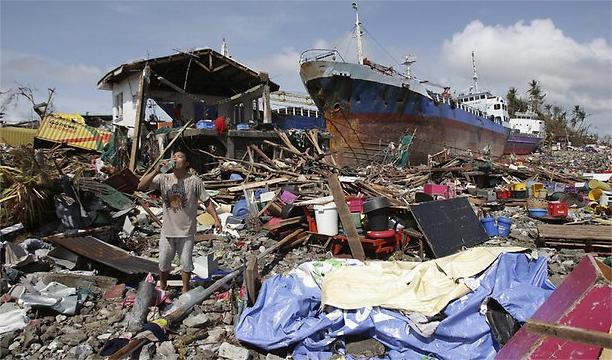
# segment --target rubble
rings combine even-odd
[[[612,252],[609,205],[589,200],[586,174],[610,171],[612,152],[571,152],[511,157],[497,161],[477,158],[442,158],[429,165],[399,169],[387,164],[372,164],[359,168],[337,168],[316,144],[316,138],[308,136],[314,151],[299,151],[285,135],[280,142],[249,146],[251,156],[246,160],[231,159],[208,153],[219,165],[201,176],[224,221],[224,232],[215,235],[202,214],[193,255],[199,267],[193,277],[191,297],[177,296],[177,287],[166,291],[142,282],[149,272],[156,276],[156,260],[161,220],[161,202],[154,194],[134,191],[134,174],[125,168],[109,176],[93,165],[95,156],[74,150],[21,148],[2,153],[0,170],[3,188],[1,233],[2,278],[0,284],[0,358],[5,359],[102,359],[101,351],[116,339],[135,344],[130,356],[141,359],[221,358],[246,360],[291,358],[294,349],[287,345],[268,350],[238,340],[234,332],[242,313],[254,305],[265,281],[295,271],[301,263],[343,258],[421,263],[474,247],[522,247],[534,258],[546,259],[549,282],[558,287],[588,254],[601,261]],[[375,339],[348,338],[332,347],[348,356],[384,357],[385,345]],[[382,231],[391,231],[391,235],[367,235],[374,217],[363,209],[366,202],[379,198],[386,199],[389,215]],[[317,217],[315,206],[331,202],[336,215],[335,235],[317,232],[322,220]],[[547,206],[551,203],[567,204],[567,216],[530,217],[529,206]],[[140,329],[161,319],[168,321],[162,327],[167,340],[136,340]],[[507,234],[488,236],[479,219],[486,217],[511,220]],[[175,269],[168,284],[180,283],[179,269]],[[554,194],[574,194],[564,202],[553,199]],[[77,203],[77,212],[57,212],[57,207],[69,208]],[[525,184],[526,190],[511,190],[515,184]],[[61,203],[52,202],[58,194],[64,194]],[[570,202],[579,198],[584,206]]]

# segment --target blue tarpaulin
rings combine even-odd
[[[354,310],[320,309],[321,295],[319,285],[323,271],[332,271],[333,266],[325,269],[319,263],[309,268],[317,271],[304,271],[305,267],[301,265],[301,271],[293,271],[288,276],[276,275],[265,282],[253,307],[245,309],[235,329],[235,334],[238,339],[266,350],[295,346],[292,354],[295,359],[326,359],[335,354],[331,348],[342,351],[344,336],[356,336],[373,338],[385,345],[387,351],[384,359],[420,359],[426,356],[439,359],[492,359],[499,349],[480,306],[488,298],[496,299],[517,321],[524,321],[531,316],[553,291],[554,287],[547,279],[547,262],[545,258],[532,259],[524,253],[503,253],[484,273],[474,279],[480,284],[474,291],[450,303],[443,311],[444,318],[430,337],[421,336],[411,326],[408,318],[397,311],[377,307]]]

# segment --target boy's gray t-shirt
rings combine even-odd
[[[193,174],[187,174],[181,179],[177,179],[173,172],[166,174],[159,174],[155,176],[150,186],[151,190],[160,190],[163,202],[163,217],[162,234],[168,237],[183,237],[195,235],[197,224],[196,217],[199,201],[206,202],[209,198],[204,186],[203,181],[197,176]]]

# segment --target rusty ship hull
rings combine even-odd
[[[389,156],[394,147],[391,143],[397,146],[405,135],[415,135],[409,147],[410,165],[426,163],[429,156],[444,150],[451,154],[485,154],[497,157],[502,155],[509,135],[508,128],[451,101],[445,102],[435,98],[422,82],[414,78],[394,76],[361,64],[325,60],[321,56],[310,58],[304,55],[300,67],[300,75],[304,85],[326,121],[327,127],[332,136],[330,146],[336,160],[340,165],[360,165],[370,162],[378,162]]]

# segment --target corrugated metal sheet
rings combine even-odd
[[[49,141],[66,144],[72,146],[89,150],[95,150],[101,152],[106,144],[111,140],[112,132],[82,124],[76,120],[62,117],[63,116],[54,114],[46,117],[40,126],[37,138]]]
[[[33,144],[34,138],[38,130],[39,129],[32,129],[16,127],[12,127],[0,127],[0,142],[12,147],[16,147],[26,145]]]
[[[130,253],[122,249],[104,242],[91,236],[83,237],[57,238],[49,238],[47,241],[60,245],[75,253],[87,258],[91,259],[128,274],[149,273],[157,273],[159,270],[157,262],[147,259],[130,255]]]

